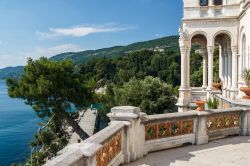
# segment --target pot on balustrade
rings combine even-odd
[[[221,90],[222,86],[222,83],[213,83],[212,85],[215,91],[216,90]]]
[[[206,101],[204,100],[198,100],[194,101],[194,102],[197,106],[196,110],[199,111],[204,111],[205,109],[205,105]]]
[[[240,90],[241,91],[245,93],[245,96],[243,96],[243,99],[247,99],[250,100],[250,87],[241,87]]]

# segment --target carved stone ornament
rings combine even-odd
[[[187,32],[184,32],[182,28],[179,28],[178,33],[179,31],[179,40],[182,41],[188,41],[188,37]]]

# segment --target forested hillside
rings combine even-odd
[[[102,57],[106,57],[107,58],[121,56],[126,55],[132,52],[143,49],[153,50],[158,51],[156,50],[174,51],[178,50],[178,36],[168,36],[170,37],[165,37],[157,39],[141,42],[134,43],[126,46],[115,46],[113,47],[94,50],[90,50],[78,52],[69,52],[56,55],[50,58],[52,60],[59,61],[67,59],[71,59],[76,64],[80,64],[85,63],[90,60],[93,59]],[[9,67],[2,69],[0,69],[0,79],[4,79],[8,77],[18,77],[23,73],[23,69],[22,65],[17,67]]]

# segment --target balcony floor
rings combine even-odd
[[[190,145],[172,149],[163,151],[155,152],[149,154],[143,158],[125,166],[137,166],[145,164],[151,166],[250,166],[250,136],[246,137],[232,137],[224,139],[213,141],[207,144],[203,145]]]

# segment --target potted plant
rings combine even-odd
[[[195,100],[194,102],[197,106],[196,110],[199,111],[204,111],[205,109],[205,105],[206,101],[204,100]]]
[[[241,87],[240,90],[245,93],[245,96],[243,96],[243,99],[250,99],[250,69],[244,69],[242,75],[242,77],[245,82],[247,86],[245,87]]]
[[[207,104],[208,108],[211,109],[218,109],[219,103],[218,99],[214,98],[209,98]]]

